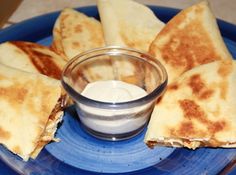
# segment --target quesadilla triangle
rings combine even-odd
[[[97,4],[103,28],[105,41],[107,45],[111,45],[124,46],[136,49],[147,52],[150,44],[155,38],[158,32],[162,29],[164,25],[147,6],[144,5],[131,0],[98,0]]]
[[[98,0],[97,4],[102,24],[104,35],[106,45],[121,46],[136,49],[144,52],[148,51],[149,46],[154,39],[158,32],[162,29],[164,25],[147,6],[144,5],[131,0]],[[135,84],[141,87],[145,78],[141,76],[144,70],[143,70],[141,65],[134,61],[125,59],[120,59],[112,62],[116,78],[126,82]],[[124,71],[118,71],[122,69]],[[140,76],[137,76],[138,73]],[[139,79],[136,78],[139,77]]]
[[[37,73],[31,73],[27,72],[0,64],[0,104],[1,108],[0,113],[0,143],[4,145],[7,149],[21,157],[25,162],[30,158],[35,158],[46,144],[53,140],[55,140],[54,135],[57,129],[57,125],[62,119],[63,113],[62,109],[66,104],[66,96],[61,86],[60,81]]]
[[[225,59],[232,59],[230,54],[226,47],[222,38],[215,18],[206,0],[201,2],[183,10],[170,20],[157,36],[150,46],[149,53],[154,56],[164,65],[168,72],[169,82],[171,82],[180,75],[184,72],[198,65],[205,64],[213,61]]]
[[[29,72],[36,73],[40,73],[56,79],[60,79],[61,77],[62,70],[66,62],[63,58],[53,51],[47,47],[34,43],[22,41],[9,41],[11,42],[7,42],[0,44],[0,63],[3,64]]]
[[[53,42],[51,46],[53,50],[54,50],[62,55],[66,60],[70,60],[70,59],[84,51],[95,48],[105,46],[104,41],[102,27],[100,22],[94,18],[86,16],[86,15],[75,10],[69,8],[65,8],[60,14],[55,23],[53,30]]]
[[[221,60],[198,66],[182,74],[176,81],[169,85],[162,99],[156,104],[149,123],[145,138],[145,142],[149,147],[153,147],[156,145],[161,145],[177,147],[186,147],[191,149],[195,149],[198,147],[215,147],[236,148],[236,98],[235,94],[236,80],[236,60]]]

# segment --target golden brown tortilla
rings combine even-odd
[[[157,36],[155,40],[152,43],[149,49],[149,53],[154,56],[166,67],[169,77],[169,82],[171,82],[181,75],[184,72],[198,65],[205,64],[213,61],[227,59],[232,59],[232,58],[224,43],[222,38],[214,16],[211,11],[207,2],[203,1],[183,10],[170,20]]]
[[[198,66],[182,74],[178,79],[168,86],[167,90],[161,100],[157,103],[150,120],[145,138],[145,143],[151,147],[156,145],[179,146],[187,147],[193,149],[200,147],[236,147],[236,98],[235,94],[236,80],[236,61],[230,60],[231,59],[223,61],[214,61],[214,62]]]
[[[43,147],[49,142],[54,139],[54,135],[56,131],[58,122],[62,119],[63,112],[62,109],[65,105],[66,96],[59,81],[37,73],[31,73],[27,72],[0,64],[0,107],[1,105],[0,114],[0,143],[12,152],[20,156],[23,160],[27,161],[30,157],[35,158]]]
[[[157,18],[150,8],[140,3],[136,2],[132,0],[98,0],[97,4],[103,28],[105,41],[107,45],[125,46],[126,47],[137,49],[141,51],[147,52],[149,47],[151,43],[155,38],[159,31],[164,27],[164,23]]]
[[[75,10],[74,9],[66,8],[60,14],[55,23],[53,30],[53,38],[52,49],[56,51],[62,55],[67,61],[84,51],[95,48],[105,46],[104,41],[102,27],[100,22],[94,18],[86,16],[86,15]]]
[[[52,51],[52,50],[45,46],[40,45],[36,43],[21,41],[11,41],[0,44],[0,63],[3,64],[29,72],[36,73],[40,73],[56,79],[60,79],[61,77],[62,70],[66,62],[63,58],[56,53]]]

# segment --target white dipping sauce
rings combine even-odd
[[[95,131],[103,133],[112,134],[119,134],[131,132],[142,127],[146,123],[149,118],[151,112],[150,107],[151,103],[135,107],[124,109],[105,109],[88,106],[80,103],[78,105],[79,109],[78,110],[79,116],[81,120],[86,126]],[[81,94],[86,97],[97,101],[106,102],[113,102],[111,103],[120,102],[126,102],[141,98],[147,95],[146,91],[139,87],[131,84],[120,81],[114,80],[110,80],[106,81],[99,81],[88,84]]]
[[[147,92],[141,88],[135,85],[116,80],[110,80],[106,81],[98,81],[91,83],[88,84],[85,88],[81,94],[91,99],[103,102],[113,102],[111,103],[120,102],[125,102],[134,100],[142,97],[148,94],[147,93]]]

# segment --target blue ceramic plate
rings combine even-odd
[[[176,148],[157,147],[151,150],[147,148],[143,141],[145,130],[137,136],[129,140],[117,142],[112,142],[99,140],[89,135],[80,127],[80,123],[76,116],[74,105],[66,109],[63,122],[57,132],[56,137],[60,138],[62,142],[56,143],[54,142],[47,145],[35,160],[31,160],[27,162],[23,162],[20,158],[14,155],[2,146],[0,148],[0,174],[30,174],[34,175],[43,174],[49,175],[54,174],[60,175],[61,174],[71,175],[80,174],[136,174],[193,174],[216,174],[230,170],[232,175],[234,173],[232,170],[235,162],[236,154],[236,149],[219,149],[201,148],[194,151],[182,148]],[[0,31],[0,42],[11,40],[20,40],[36,42],[45,45],[50,45],[52,38],[52,29],[55,21],[59,13],[56,12],[33,18],[12,26]],[[236,57],[236,26],[222,21],[218,21],[223,36],[228,47],[232,54]],[[153,6],[149,6],[161,20],[166,22],[176,14],[180,10]],[[90,16],[98,18],[98,12],[95,6],[79,8],[78,10]]]

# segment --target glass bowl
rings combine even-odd
[[[161,96],[165,89],[167,84],[167,74],[165,69],[159,61],[148,54],[132,49],[113,46],[108,46],[87,51],[82,53],[70,60],[63,70],[62,77],[62,84],[64,88],[75,103],[76,110],[83,127],[89,133],[98,138],[115,141],[131,138],[141,132],[148,122],[156,100]],[[92,93],[94,98],[84,94],[86,88],[91,85],[93,87],[90,93]],[[130,94],[134,94],[138,89],[145,92],[145,94],[139,95],[135,95],[131,98]],[[130,88],[130,86],[137,88],[135,89]],[[122,84],[126,85],[124,88]],[[95,84],[99,82],[101,84]]]

